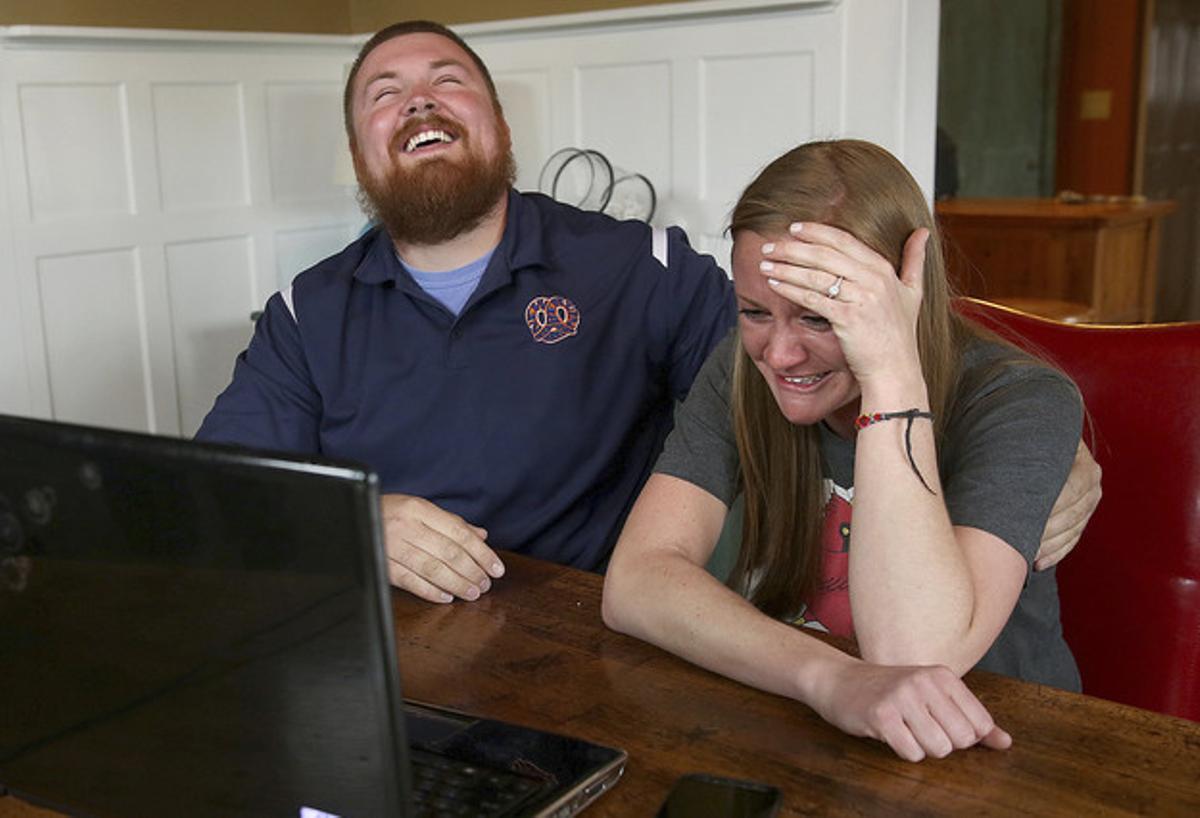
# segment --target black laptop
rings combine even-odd
[[[237,818],[368,818],[419,815],[572,815],[617,782],[626,753],[579,740],[405,702],[401,696],[374,474],[358,466],[150,436],[0,416],[0,787],[34,803],[94,818]]]

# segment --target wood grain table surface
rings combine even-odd
[[[1021,814],[1079,816],[1103,814],[1200,815],[1200,724],[984,672],[971,672],[967,683],[1014,738],[1012,749],[1001,752],[978,748],[915,764],[897,759],[884,744],[843,734],[802,704],[753,689],[698,668],[652,646],[606,629],[600,619],[601,576],[506,554],[508,575],[477,603],[435,607],[399,593],[393,597],[403,693],[412,698],[568,733],[624,748],[630,757],[623,780],[588,809],[587,816],[652,816],[677,776],[690,771],[767,781],[784,791],[782,815],[910,815]]]
[[[508,574],[479,602],[436,606],[393,591],[397,648],[405,697],[578,736],[625,749],[630,756],[623,779],[584,813],[588,816],[653,816],[674,780],[685,772],[701,772],[768,782],[783,790],[782,815],[1200,815],[1200,724],[987,673],[969,673],[967,683],[1014,738],[1013,748],[1002,752],[978,748],[915,764],[899,760],[880,742],[846,736],[800,703],[749,688],[695,667],[649,645],[606,629],[600,619],[601,576],[507,553]],[[35,818],[57,815],[10,798],[0,798],[0,816]]]

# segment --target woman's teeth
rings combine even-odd
[[[783,378],[787,383],[804,386],[814,384],[823,379],[829,373],[821,373],[815,375],[791,377],[786,376]]]

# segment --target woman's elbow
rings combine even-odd
[[[859,653],[862,659],[873,664],[893,666],[903,666],[941,664],[934,657],[939,653],[935,650],[931,650],[928,644],[915,643],[905,639],[896,639],[894,635],[874,635],[860,631],[856,636]]]
[[[617,550],[606,571],[602,591],[601,614],[604,624],[612,630],[645,639],[651,622],[655,617],[656,609],[652,588],[658,587],[655,578],[660,575],[661,564],[657,556],[647,551],[629,552],[623,553],[619,544]]]
[[[602,592],[601,613],[604,624],[612,630],[624,633],[629,633],[629,615],[632,595],[629,590],[632,578],[623,570],[618,562],[614,561],[609,567],[605,575]]]
[[[894,634],[874,638],[867,634],[857,634],[857,640],[860,658],[873,664],[893,666],[944,666],[960,677],[972,668],[983,654],[970,644],[972,640],[965,634],[951,640],[941,640],[927,636],[920,639],[897,638]]]

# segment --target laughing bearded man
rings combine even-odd
[[[346,82],[343,113],[364,209],[379,224],[340,253],[310,268],[269,300],[249,346],[236,361],[232,383],[219,397],[196,436],[200,439],[354,459],[379,472],[390,582],[430,601],[477,600],[505,570],[494,549],[507,549],[589,570],[603,570],[633,501],[648,476],[671,424],[674,402],[684,396],[707,355],[735,322],[731,282],[711,258],[692,251],[682,230],[614,220],[511,189],[515,175],[510,135],[491,76],[479,57],[452,31],[434,22],[412,21],[384,28],[363,46]],[[1099,495],[1091,466],[1063,490],[1085,498],[1058,517],[1057,557],[1070,548]]]
[[[350,458],[370,465],[380,476],[390,581],[430,601],[479,598],[504,571],[495,547],[592,570],[603,569],[629,508],[653,465],[671,421],[674,402],[685,394],[702,362],[735,320],[731,283],[712,258],[692,252],[680,229],[660,230],[561,205],[543,196],[515,192],[510,134],[489,72],[475,53],[452,30],[419,20],[385,28],[363,46],[347,80],[343,113],[364,209],[379,225],[341,252],[297,276],[290,287],[271,298],[233,377],[197,434],[203,439]]]

